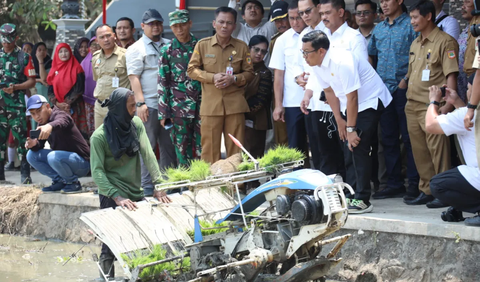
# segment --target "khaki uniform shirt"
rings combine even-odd
[[[474,59],[476,58],[475,53],[477,49],[476,44],[476,38],[472,36],[472,35],[469,28],[468,30],[467,47],[465,51],[463,71],[466,73],[467,77],[471,76],[475,71],[474,67],[472,67],[472,64],[475,64]],[[470,26],[473,24],[480,24],[480,16],[474,16],[470,22],[469,25]]]
[[[200,109],[200,116],[219,116],[249,112],[249,108],[245,98],[245,91],[244,86],[253,79],[253,66],[251,62],[248,46],[242,41],[238,39],[232,38],[224,49],[217,41],[216,35],[200,40],[197,44],[191,58],[187,72],[190,77],[194,80],[200,81],[202,85],[202,103]],[[230,64],[230,56],[234,75],[237,77],[237,81],[228,87],[223,89],[216,89],[214,82],[214,75],[218,73],[225,73],[227,68]]]
[[[429,87],[433,85],[441,86],[446,83],[446,79],[449,74],[459,72],[458,59],[458,55],[459,47],[457,42],[454,38],[442,31],[437,27],[424,39],[421,34],[414,40],[410,48],[409,62],[409,66],[407,75],[408,79],[408,84],[407,99],[429,104]],[[430,73],[428,81],[422,81],[422,75],[427,67],[427,63]]]
[[[123,48],[116,45],[112,54],[108,57],[106,57],[103,50],[96,51],[92,58],[92,66],[93,78],[97,83],[94,92],[94,97],[101,101],[107,99],[116,88],[112,86],[112,80],[116,75],[119,80],[119,87],[127,88],[130,89],[130,82],[128,78],[126,64],[126,49]]]

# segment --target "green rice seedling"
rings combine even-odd
[[[193,160],[190,165],[188,171],[190,175],[190,180],[193,181],[200,181],[204,180],[209,176],[211,175],[210,166],[209,164],[202,160]]]
[[[228,223],[224,222],[220,224],[216,224],[215,222],[212,222],[201,219],[200,222],[202,236],[206,236],[215,234],[220,233],[225,231],[225,229],[228,229]],[[187,233],[193,241],[194,235],[194,230],[188,230]],[[204,230],[207,228],[213,228],[216,227],[226,227],[224,228],[212,229]]]
[[[268,168],[268,167],[278,165],[284,163],[302,160],[305,158],[304,154],[300,151],[296,149],[287,147],[282,145],[280,145],[273,149],[269,150],[260,160],[259,158],[259,163],[260,167]]]
[[[189,180],[191,179],[191,176],[189,172],[188,168],[187,168],[183,166],[179,166],[178,168],[168,168],[165,173],[169,182],[175,182]]]
[[[245,171],[254,170],[255,168],[255,166],[253,162],[249,161],[244,161],[238,165],[238,170],[241,171]]]

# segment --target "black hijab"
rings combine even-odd
[[[81,56],[79,50],[82,43],[85,42],[88,44],[90,41],[89,39],[85,37],[80,37],[76,42],[74,47],[74,51],[73,53],[78,62],[81,63],[85,57]]]
[[[46,48],[47,48],[45,43],[43,42],[38,42],[40,43],[36,43],[32,49],[32,51],[31,55],[34,66],[36,73],[36,78],[40,78],[39,65],[38,58],[37,60],[36,54],[38,47],[42,45],[43,46]],[[52,64],[52,60],[50,56],[47,54],[44,60],[44,64],[45,70],[46,70],[50,69]]]
[[[133,117],[128,112],[126,104],[128,97],[133,95],[133,92],[125,88],[118,88],[113,91],[109,98],[102,103],[102,107],[108,107],[108,113],[104,120],[104,129],[109,146],[115,160],[119,160],[123,154],[127,154],[130,157],[134,157],[139,149],[139,142],[137,134],[136,127],[132,121]]]

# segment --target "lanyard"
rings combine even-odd
[[[156,43],[152,41],[151,44],[157,53],[159,55],[160,55],[160,51],[156,45]]]

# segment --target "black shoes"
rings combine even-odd
[[[21,174],[21,183],[24,184],[31,184],[32,182],[32,180],[30,176],[30,165],[27,161],[25,156],[24,156],[21,162],[20,168]]]
[[[4,167],[4,163],[2,162],[0,162],[0,181],[4,181],[5,180]]]
[[[66,185],[64,182],[60,181],[56,182],[55,182],[50,186],[49,186],[42,188],[42,191],[45,192],[58,192],[63,189]]]
[[[396,188],[392,188],[388,187],[376,193],[371,197],[374,199],[382,199],[391,198],[402,197],[405,193],[405,189],[404,187]]]
[[[434,200],[435,199],[434,197],[430,195],[426,195],[426,194],[422,192],[418,197],[412,200],[405,200],[404,198],[404,203],[408,205],[424,205]]]
[[[451,207],[447,209],[447,211],[442,212],[441,215],[442,220],[448,222],[457,222],[464,221],[465,219],[463,216],[462,212],[457,210],[452,207]]]
[[[5,166],[5,171],[14,171],[19,169],[19,167],[15,167],[14,162],[10,162],[6,165]]]
[[[429,202],[426,204],[427,208],[442,208],[450,206],[448,205],[447,205],[442,202],[438,199],[434,199],[433,201]]]

